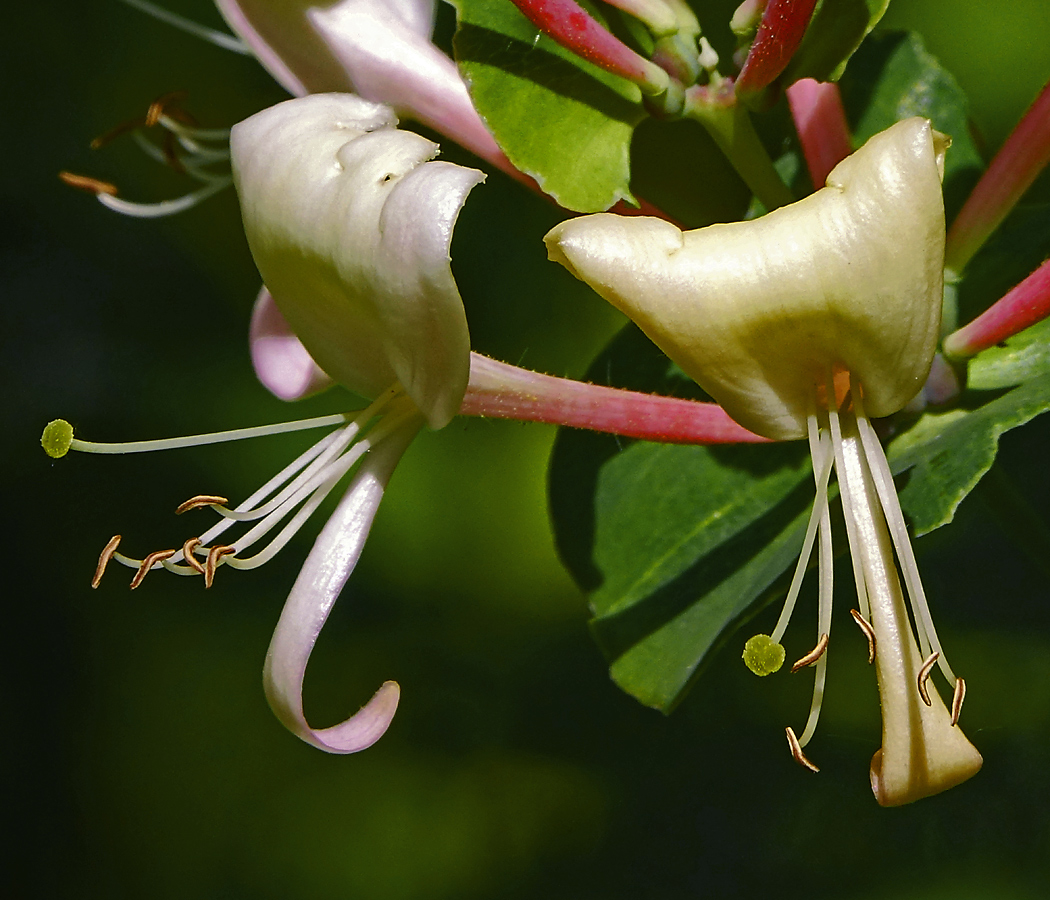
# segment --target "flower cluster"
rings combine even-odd
[[[305,741],[337,754],[362,750],[381,736],[394,716],[400,688],[388,681],[360,711],[335,727],[313,728],[303,716],[301,684],[314,642],[359,556],[393,469],[420,427],[443,428],[456,414],[511,416],[658,440],[702,443],[809,439],[816,495],[797,567],[775,632],[748,640],[744,660],[757,674],[770,674],[784,663],[782,639],[815,545],[819,576],[817,643],[791,670],[816,667],[812,706],[801,736],[786,728],[790,752],[802,766],[818,771],[805,752],[819,721],[831,627],[833,558],[829,481],[835,469],[858,597],[853,617],[868,639],[883,708],[882,747],[871,761],[872,788],[880,804],[897,805],[946,789],[977,773],[982,759],[958,726],[966,685],[949,666],[933,625],[890,469],[870,418],[892,416],[923,394],[946,399],[959,387],[938,349],[957,363],[1050,313],[1047,263],[974,323],[941,340],[945,274],[954,279],[1050,157],[1050,91],[1045,91],[946,235],[941,185],[949,139],[921,117],[897,122],[853,153],[835,85],[804,78],[798,54],[818,28],[813,3],[744,2],[732,22],[740,42],[737,75],[727,76],[684,0],[610,0],[630,19],[637,46],[629,47],[574,0],[514,0],[536,29],[578,57],[633,86],[647,115],[692,118],[703,124],[764,208],[760,217],[685,232],[665,216],[594,215],[568,219],[546,235],[549,255],[625,313],[719,405],[641,395],[539,375],[472,354],[466,318],[449,259],[453,225],[482,172],[435,159],[437,144],[397,125],[409,118],[464,146],[482,161],[537,189],[542,173],[518,171],[479,113],[455,62],[433,43],[434,0],[344,0],[325,7],[263,0],[215,0],[237,40],[167,17],[170,22],[254,55],[295,98],[250,117],[227,132],[198,129],[167,98],[136,125],[164,130],[163,146],[142,145],[162,162],[174,160],[203,185],[173,202],[147,207],[116,198],[113,185],[65,174],[118,212],[150,215],[186,209],[233,181],[240,201],[245,234],[263,282],[250,326],[253,362],[261,382],[280,398],[295,400],[336,382],[373,402],[361,411],[255,429],[129,446],[81,442],[60,419],[45,430],[44,449],[55,458],[70,450],[125,453],[324,426],[328,434],[239,505],[215,495],[197,495],[177,511],[208,507],[220,517],[213,527],[175,547],[133,558],[118,552],[119,535],[105,545],[93,585],[113,561],[135,568],[134,588],[155,568],[214,581],[218,568],[251,569],[273,557],[335,488],[348,480],[343,499],[322,529],[285,604],[264,664],[267,697],[280,720]],[[798,201],[777,172],[752,126],[749,113],[775,103],[785,91],[816,192]],[[937,666],[952,693],[947,706],[928,679]]]

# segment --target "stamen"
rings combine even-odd
[[[121,539],[121,534],[116,534],[106,544],[99,557],[98,563],[93,577],[91,583],[92,589],[97,588],[108,564],[117,548]]]
[[[795,662],[791,668],[792,675],[801,669],[809,666],[817,662],[824,654],[827,648],[829,640],[829,633],[823,633],[815,647],[807,654]]]
[[[834,408],[828,408],[828,415],[835,457],[836,470],[840,473],[838,477],[839,490],[857,593],[860,612],[866,618],[870,618],[870,611],[867,588],[862,562],[862,556],[860,551],[861,541],[855,516],[851,487],[848,480],[840,475],[844,470],[843,442],[838,410]],[[829,396],[834,394],[834,386],[829,384],[826,391]]]
[[[251,55],[251,50],[246,44],[236,37],[202,25],[182,16],[169,11],[146,0],[123,0],[124,3],[145,13],[171,26],[195,36],[224,49],[243,55]]]
[[[929,695],[927,683],[930,672],[932,668],[936,663],[940,655],[935,651],[924,661],[918,673],[917,680],[918,691],[922,700],[927,707],[931,706],[932,702]]]
[[[82,190],[98,195],[102,194],[111,195],[117,195],[117,188],[114,184],[87,176],[63,170],[58,173],[58,177],[66,184],[74,188]]]
[[[957,677],[955,685],[951,709],[951,726],[957,725],[966,693],[966,685],[964,679]]]
[[[210,588],[213,583],[216,570],[222,558],[235,553],[235,547],[228,545],[215,545],[209,549],[204,568],[204,573],[205,588]]]
[[[175,555],[176,551],[175,549],[168,550],[156,551],[149,554],[144,558],[130,584],[130,589],[134,590],[140,585],[151,568],[156,564],[170,558]]]
[[[214,181],[195,191],[186,194],[178,198],[154,203],[142,203],[124,200],[107,194],[97,194],[97,199],[105,206],[113,211],[136,218],[158,218],[176,214],[190,209],[232,184],[232,177],[219,177]]]
[[[815,773],[819,772],[819,768],[808,759],[803,752],[802,748],[792,728],[789,725],[785,730],[791,754],[795,761],[805,768]]]
[[[874,630],[870,623],[855,609],[851,609],[850,613],[857,625],[862,631],[867,639],[869,647],[869,665],[874,662],[876,650],[876,638]]]
[[[893,484],[893,476],[881,445],[864,411],[862,400],[858,396],[856,403],[858,429],[865,455],[888,526],[905,581],[921,650],[925,655],[937,650],[939,655],[938,666],[948,683],[954,683],[957,679],[946,658],[935,629],[917,565],[900,502]]]
[[[161,116],[169,105],[180,102],[186,99],[188,93],[184,90],[177,90],[165,94],[155,100],[151,103],[143,120],[144,127],[150,128],[156,125]]]
[[[182,555],[187,564],[194,569],[200,574],[205,574],[205,566],[195,557],[194,552],[198,547],[202,546],[202,541],[197,537],[188,539],[183,545],[182,550]]]
[[[204,506],[224,506],[229,502],[227,498],[217,495],[211,495],[201,494],[193,497],[179,505],[175,511],[175,515],[180,515],[188,511]]]
[[[813,455],[814,472],[817,485],[817,490],[802,548],[783,608],[771,638],[776,643],[780,642],[790,620],[803,580],[807,566],[811,557],[817,530],[824,512],[827,508],[827,485],[830,475],[833,457],[827,450],[826,443],[820,443],[822,456]],[[816,422],[815,417],[811,416],[814,427]]]

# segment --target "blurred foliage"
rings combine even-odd
[[[967,729],[988,760],[977,779],[947,794],[901,810],[879,810],[867,786],[867,755],[878,741],[876,692],[859,651],[833,669],[822,729],[824,772],[813,778],[792,763],[777,727],[805,703],[805,684],[761,685],[730,655],[718,660],[672,719],[644,709],[614,688],[586,632],[584,604],[553,554],[542,493],[551,428],[468,420],[416,442],[394,480],[362,562],[325,630],[307,680],[307,713],[320,722],[346,714],[388,676],[401,681],[404,701],[389,735],[355,758],[326,757],[289,736],[268,713],[258,681],[269,633],[311,538],[298,537],[264,573],[224,573],[207,595],[196,580],[152,576],[132,595],[113,571],[95,593],[86,586],[101,545],[118,530],[134,551],[181,538],[174,505],[201,489],[246,494],[303,444],[297,437],[152,456],[47,460],[36,442],[45,421],[62,414],[88,439],[145,438],[266,422],[341,408],[352,402],[334,393],[292,408],[268,396],[252,379],[244,332],[257,281],[229,192],[183,216],[153,223],[121,219],[57,182],[61,168],[115,180],[127,197],[158,200],[181,187],[124,141],[92,153],[86,144],[172,88],[189,90],[189,107],[204,125],[226,125],[284,96],[255,64],[183,36],[118,3],[53,0],[9,9],[1,54],[8,71],[2,255],[3,498],[12,514],[7,584],[5,809],[15,826],[1,885],[7,897],[160,898],[640,898],[936,898],[1027,900],[1045,895],[1050,829],[1044,798],[1050,794],[1050,607],[1045,578],[996,524],[1010,509],[990,487],[963,506],[954,524],[919,541],[924,577],[944,640],[970,683]],[[542,235],[557,218],[554,208],[494,175],[464,211],[452,251],[477,350],[546,371],[577,375],[623,321],[558,267],[543,265]],[[882,24],[916,29],[969,94],[978,147],[987,157],[1048,76],[1045,1],[895,0]],[[1004,436],[998,466],[1038,510],[1050,505],[1050,485],[1042,453],[1050,428],[1041,421]],[[167,0],[169,7],[217,26],[219,19],[207,0]],[[718,49],[733,46],[726,15],[700,15]]]

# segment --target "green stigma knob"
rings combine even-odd
[[[746,642],[742,658],[749,669],[756,675],[765,676],[777,672],[782,666],[785,660],[785,649],[781,644],[773,640],[769,635],[757,634],[752,637]]]
[[[69,451],[73,438],[73,428],[66,420],[56,419],[47,424],[41,437],[41,444],[47,455],[55,459],[63,457]]]

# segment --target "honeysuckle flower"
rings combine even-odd
[[[131,587],[137,587],[152,569],[161,567],[185,575],[201,574],[209,587],[219,567],[253,568],[272,558],[348,473],[353,472],[347,492],[317,539],[291,591],[274,634],[264,668],[265,693],[278,717],[303,740],[329,752],[348,753],[368,747],[386,730],[398,703],[399,686],[388,681],[358,713],[331,728],[315,729],[304,718],[301,697],[303,678],[312,648],[334,602],[357,562],[384,490],[397,461],[423,424],[442,428],[460,408],[470,368],[469,336],[462,304],[450,267],[449,250],[454,223],[470,189],[485,177],[480,172],[433,160],[438,146],[414,133],[399,131],[393,110],[349,94],[317,94],[280,104],[237,125],[230,136],[233,171],[250,248],[267,285],[253,323],[257,354],[287,363],[290,350],[299,365],[281,369],[272,382],[294,397],[315,384],[324,372],[357,393],[377,399],[364,411],[229,433],[132,445],[93,445],[74,439],[66,422],[50,423],[42,441],[49,455],[62,456],[68,449],[129,452],[326,426],[333,430],[241,504],[231,509],[224,497],[200,494],[180,506],[178,513],[208,506],[220,515],[219,523],[181,546],[134,559],[118,553],[119,535],[103,550],[93,585],[113,559],[137,569]],[[219,544],[216,539],[233,525],[257,522],[235,540]],[[244,553],[283,522],[277,537],[252,557]],[[281,343],[287,322],[293,322],[302,344]],[[268,333],[278,346],[265,347]]]
[[[852,614],[869,639],[883,708],[882,746],[871,762],[871,785],[880,804],[896,806],[951,787],[978,772],[982,760],[957,725],[965,687],[947,664],[928,609],[889,466],[868,418],[898,412],[923,386],[936,348],[940,321],[945,231],[940,183],[947,140],[921,118],[899,122],[835,167],[821,191],[757,220],[719,225],[684,233],[666,222],[601,214],[563,222],[547,235],[548,254],[629,316],[742,425],[773,440],[809,438],[817,492],[799,563],[774,634],[749,640],[744,659],[759,675],[778,670],[785,654],[780,644],[819,530],[819,605],[816,647],[792,668],[817,665],[813,702],[802,737],[786,729],[792,754],[801,765],[817,770],[803,752],[819,721],[831,620],[832,562],[827,486],[831,468],[836,468],[860,608]],[[950,712],[927,679],[936,664],[954,692]],[[914,635],[893,558],[896,550],[915,622]]]

